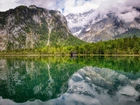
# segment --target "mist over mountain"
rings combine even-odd
[[[93,10],[82,13],[76,14],[70,14],[66,15],[69,27],[72,33],[79,38],[85,41],[90,42],[96,42],[101,41],[114,39],[120,37],[127,37],[126,34],[126,33],[130,33],[129,37],[134,35],[139,36],[138,34],[140,29],[140,3],[138,0],[134,0],[134,2],[133,2],[126,0],[121,2],[117,1],[108,2],[108,4],[105,2],[102,3],[99,8],[98,8],[93,11]],[[77,21],[75,21],[76,19],[77,17]]]
[[[92,14],[94,11],[95,10],[91,10],[83,13],[81,13],[75,14],[71,13],[66,16],[67,20],[69,24],[68,25],[71,31],[75,36],[79,34],[81,32],[79,32],[81,29],[82,28],[85,26],[83,25],[90,24],[90,19],[89,18]]]

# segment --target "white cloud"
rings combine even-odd
[[[98,8],[100,5],[102,1],[106,1],[104,0],[85,0],[87,1],[83,0],[65,0],[65,13],[63,14],[74,13],[79,13],[84,12],[89,10]]]
[[[132,11],[124,14],[120,14],[118,15],[119,17],[120,18],[126,22],[131,22],[137,17],[140,15],[140,13],[136,11]]]
[[[58,0],[0,0],[0,11],[5,11],[9,9],[14,8],[20,5],[24,5],[29,6],[30,5],[34,5],[45,8],[52,9],[58,9],[54,7],[56,7],[56,1]]]
[[[135,6],[140,7],[140,0],[123,0],[125,1],[125,5],[130,6]]]
[[[0,11],[9,10],[7,9],[14,8],[19,5],[28,5],[26,6],[32,5],[36,5],[40,7],[51,9],[55,9],[62,10],[60,9],[65,8],[65,14],[68,13],[77,13],[87,11],[91,9],[93,9],[98,8],[101,2],[106,0],[1,0],[0,3]]]
[[[19,5],[17,2],[19,0],[0,0],[0,11],[5,11],[9,9],[14,8]]]
[[[140,13],[138,12],[134,9],[132,8],[135,7],[140,6],[140,0],[132,0],[134,1],[128,0],[118,0],[116,1],[108,0],[108,2],[102,2],[99,8],[98,8],[96,13],[100,14],[99,13],[103,16],[104,16],[109,13],[112,12],[114,12],[117,17],[118,15],[118,17],[126,22],[132,22],[136,17],[140,16]]]
[[[73,3],[67,2],[66,3],[65,10],[65,14],[72,13],[81,13],[87,11],[91,10],[89,9],[94,9],[98,7],[96,4],[93,4],[89,2],[85,2],[83,5],[82,3],[75,6]]]
[[[98,0],[98,3],[96,1],[96,5],[97,4],[99,4],[99,6],[92,15],[92,16],[89,17],[89,19],[93,19],[97,17],[98,15],[101,17],[98,17],[98,20],[102,20],[100,19],[106,18],[108,13],[113,13],[121,19],[125,21],[126,22],[132,22],[136,17],[140,16],[140,12],[138,12],[132,7],[137,7],[139,6],[140,8],[140,0],[133,0],[133,2],[129,0],[119,0],[115,1],[111,0],[100,0],[100,3]]]
[[[139,15],[139,13],[131,7],[137,6],[140,7],[140,0],[0,0],[0,11],[4,11],[9,9],[11,8],[15,8],[16,6],[23,5],[28,5],[26,6],[32,5],[36,5],[40,7],[51,9],[56,9],[62,11],[63,8],[63,12],[65,16],[67,14],[70,13],[79,13],[87,11],[91,9],[95,9],[95,11],[92,18],[97,16],[99,13],[101,18],[105,17],[107,13],[111,12],[109,11],[113,12],[119,17],[124,20],[128,22],[128,21],[132,21],[135,17]],[[121,13],[124,12],[127,11],[126,15]]]
[[[55,7],[56,1],[57,0],[18,0],[18,3],[23,4],[29,6],[30,5],[34,5],[45,8],[52,9]]]

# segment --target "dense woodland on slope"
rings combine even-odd
[[[104,41],[103,41],[96,43],[86,43],[86,44],[71,46],[73,45],[67,46],[47,46],[42,48],[34,49],[24,49],[10,50],[4,51],[0,53],[1,54],[61,54],[63,55],[68,54],[72,52],[76,53],[80,55],[81,54],[132,54],[130,55],[135,54],[140,54],[140,38],[139,38],[135,36],[134,37],[126,38],[122,38],[114,40]]]

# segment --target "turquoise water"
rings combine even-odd
[[[1,57],[0,60],[0,105],[113,105],[140,105],[140,57],[83,57],[77,58],[55,57],[21,57],[23,58],[17,57]]]

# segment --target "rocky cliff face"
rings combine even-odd
[[[130,22],[125,22],[127,21],[123,20],[118,16],[115,13],[111,12],[107,14],[103,17],[99,14],[95,16],[94,13],[95,15],[94,11],[92,12],[87,12],[90,13],[86,16],[85,17],[83,21],[82,19],[81,25],[79,25],[76,23],[72,22],[74,18],[68,18],[71,16],[69,16],[70,14],[66,16],[67,19],[69,23],[70,29],[74,35],[83,40],[89,42],[96,42],[101,41],[110,40],[122,37],[129,37],[135,35],[140,35],[137,33],[140,33],[140,15],[134,19],[134,20]],[[140,14],[140,9],[138,8],[133,8],[136,12]],[[127,14],[127,12],[123,12],[121,15]],[[125,34],[129,34],[128,36]],[[76,13],[75,16],[77,15]],[[85,22],[87,23],[82,23]],[[84,12],[83,14],[85,14]]]
[[[0,50],[4,50],[21,49],[30,49],[48,46],[63,45],[67,45],[71,44],[71,40],[78,40],[77,38],[72,36],[70,33],[68,28],[67,27],[67,22],[64,16],[58,11],[53,10],[49,10],[37,7],[33,5],[34,6],[25,7],[27,6],[20,6],[14,9],[9,10],[5,12],[0,12]]]
[[[82,13],[75,14],[71,13],[67,15],[66,16],[66,20],[67,18],[69,28],[73,34],[73,35],[78,36],[83,28],[85,27],[83,26],[87,23],[90,24],[89,18],[93,16],[92,15],[94,12],[94,10],[90,10],[90,11]]]

